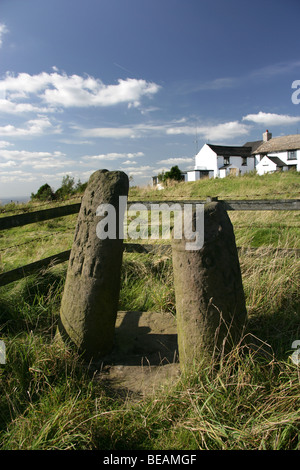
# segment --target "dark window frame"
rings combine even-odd
[[[297,160],[297,151],[295,150],[291,150],[289,151],[288,152],[287,159],[290,160]]]

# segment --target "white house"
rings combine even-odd
[[[255,149],[253,153],[256,159],[256,169],[259,175],[267,172],[280,171],[287,171],[292,169],[300,171],[300,136],[299,134],[280,137],[272,138],[272,134],[267,131],[264,135],[268,134],[262,143]]]
[[[195,168],[186,172],[182,172],[183,180],[188,181],[195,181],[205,177],[212,178],[222,178],[231,175],[240,175],[255,170],[261,175],[267,172],[295,170],[300,171],[300,134],[272,138],[272,134],[267,130],[263,135],[263,139],[258,141],[248,142],[241,146],[229,146],[205,144],[195,157]],[[153,186],[157,184],[157,177],[153,177]]]
[[[271,173],[277,171],[286,171],[289,169],[288,165],[284,162],[278,157],[269,156],[265,155],[256,166],[257,174],[261,175],[265,173]]]
[[[225,146],[206,144],[203,146],[195,158],[195,169],[187,172],[187,181],[195,181],[204,177],[224,177],[230,175],[240,175],[256,169],[259,175],[267,172],[280,171],[287,171],[293,169],[300,171],[300,136],[299,134],[273,138],[271,133],[267,130],[263,135],[263,139],[259,141],[248,142],[241,146]]]
[[[222,178],[231,175],[240,175],[255,169],[255,158],[252,152],[252,146],[228,146],[205,144],[198,153],[195,158],[195,170],[187,171],[187,181],[194,181],[206,177],[218,177]]]

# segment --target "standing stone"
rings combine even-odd
[[[174,275],[179,358],[182,369],[209,361],[227,352],[240,340],[243,333],[247,314],[240,267],[233,228],[227,213],[221,202],[213,202],[204,206],[204,243],[202,248],[194,251],[186,251],[186,240],[172,240],[172,251]]]
[[[129,183],[127,175],[120,171],[99,170],[91,175],[83,197],[76,227],[74,240],[70,256],[64,291],[60,311],[59,337],[76,346],[77,350],[88,360],[96,360],[110,352],[113,346],[114,332],[118,306],[123,248],[123,239],[119,237],[119,196],[128,196]],[[116,239],[109,237],[100,239],[96,231],[98,222],[105,219],[96,215],[97,207],[104,204],[112,205],[116,211]],[[103,212],[103,216],[108,213]]]

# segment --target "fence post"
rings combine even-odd
[[[176,305],[176,311],[179,357],[181,368],[185,370],[196,365],[207,363],[227,352],[239,341],[243,332],[247,315],[241,274],[233,227],[222,203],[218,202],[212,202],[204,206],[204,243],[202,248],[192,251],[186,249],[186,241],[184,237],[180,240],[172,239],[172,251]]]
[[[58,337],[74,345],[85,359],[96,361],[110,352],[113,346],[115,324],[119,297],[121,271],[123,248],[123,238],[119,236],[119,227],[123,223],[120,211],[119,196],[127,197],[129,186],[128,178],[126,174],[120,171],[99,170],[91,175],[81,205],[76,227],[74,240],[70,256],[64,291],[61,305]],[[114,233],[107,234],[106,238],[99,236],[98,224],[107,219],[111,221]]]

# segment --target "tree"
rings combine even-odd
[[[55,199],[55,194],[51,187],[46,183],[39,188],[36,194],[32,193],[31,194],[31,198],[32,200],[36,199],[42,201],[52,200]]]
[[[62,180],[61,187],[56,190],[55,195],[56,199],[64,199],[69,197],[73,195],[76,191],[74,178],[69,175],[65,175]]]
[[[84,193],[85,190],[87,186],[88,182],[82,183],[81,184],[80,178],[76,184],[75,189],[75,193]]]
[[[81,183],[80,179],[76,184],[74,178],[69,175],[65,175],[62,180],[61,187],[54,192],[52,188],[47,183],[40,187],[36,194],[31,193],[31,199],[39,200],[43,201],[50,200],[62,200],[67,199],[72,196],[76,194],[83,194],[86,188],[87,183]]]
[[[164,183],[165,178],[165,174],[163,170],[161,174],[160,172],[158,175],[158,182],[162,183],[163,181]]]
[[[62,192],[66,195],[71,195],[74,193],[75,189],[75,182],[74,177],[69,176],[71,175],[67,175],[63,177],[61,187]]]
[[[168,171],[163,175],[163,181],[165,181],[169,179],[172,180],[178,181],[182,181],[182,175],[181,171],[177,165],[175,165]]]

